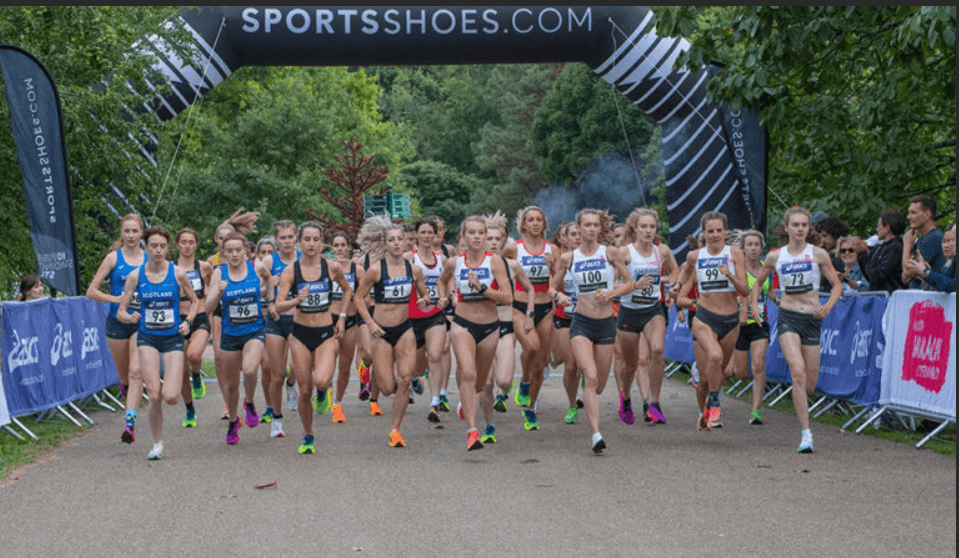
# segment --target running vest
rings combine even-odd
[[[404,259],[406,271],[406,275],[397,277],[389,277],[386,259],[380,259],[380,280],[373,286],[374,304],[408,304],[413,288],[413,271],[410,262]]]
[[[474,273],[480,284],[490,288],[498,288],[491,266],[492,256],[491,252],[486,252],[480,264],[475,267],[471,267],[466,264],[466,253],[457,256],[454,271],[454,276],[458,294],[458,301],[469,302],[492,302],[486,294],[473,288],[468,279],[470,272]]]
[[[278,252],[275,252],[270,255],[271,261],[271,265],[270,272],[271,276],[276,276],[281,275],[284,270],[289,264],[283,262]],[[291,290],[287,296],[287,300],[295,298],[297,292]],[[278,287],[274,287],[273,299],[275,300],[277,296]],[[296,257],[297,262],[301,256],[301,252],[297,250]]]
[[[771,286],[771,282],[769,277],[767,277],[764,282],[758,297],[758,305],[761,311],[760,323],[764,323],[767,321],[766,316],[766,304],[768,292]],[[750,292],[758,279],[751,273],[747,267],[746,271],[747,275],[747,281]],[[747,323],[757,323],[751,313],[752,311],[751,304],[747,304]],[[760,261],[760,265],[762,265],[763,261]]]
[[[807,243],[801,253],[795,256],[788,253],[788,247],[780,248],[776,267],[776,271],[780,278],[780,285],[784,294],[802,294],[819,288],[820,280],[820,271],[819,266],[815,261],[813,245]]]
[[[190,270],[186,270],[186,274],[192,288],[198,299],[203,300],[205,297],[205,288],[200,270],[199,260],[194,259],[194,268]],[[180,299],[181,301],[188,300],[188,297],[181,294]]]
[[[652,254],[647,258],[640,255],[632,242],[628,246],[630,258],[628,268],[630,280],[635,282],[644,276],[653,276],[653,284],[647,289],[637,289],[624,296],[621,301],[621,307],[635,309],[649,308],[661,302],[663,298],[661,283],[662,269],[663,265],[658,247],[652,244]]]
[[[253,333],[263,328],[262,308],[260,300],[261,292],[261,284],[253,262],[247,261],[246,266],[246,277],[236,282],[230,278],[227,264],[221,264],[221,277],[227,281],[227,286],[221,297],[221,303],[223,308],[222,319],[222,333],[228,335],[237,337]]]
[[[110,294],[114,296],[119,296],[123,293],[127,276],[138,267],[127,263],[123,256],[121,248],[116,251],[116,262],[114,267],[108,275],[110,290]],[[141,306],[139,295],[135,290],[128,306],[128,313],[140,310]],[[109,312],[110,317],[116,318],[117,311],[119,306],[118,303],[110,303]],[[147,257],[144,253],[144,261]]]
[[[615,275],[613,267],[606,257],[606,249],[605,245],[600,245],[595,253],[590,256],[584,256],[578,247],[574,252],[571,258],[570,269],[577,287],[577,294],[591,294],[601,290],[609,290],[613,288]]]
[[[330,277],[326,259],[321,257],[321,270],[320,277],[314,281],[306,281],[303,276],[299,258],[294,264],[293,292],[297,294],[304,288],[308,289],[307,297],[297,306],[300,312],[307,313],[317,313],[327,311],[330,306],[332,287],[334,283]]]
[[[544,240],[544,246],[543,251],[538,254],[530,253],[527,249],[523,240],[516,241],[517,255],[517,261],[520,265],[532,284],[535,292],[547,292],[549,287],[549,268],[546,263],[544,255],[552,252],[551,244]],[[521,283],[517,279],[514,286],[515,292],[526,292]]]
[[[177,335],[181,321],[179,300],[180,288],[175,276],[175,265],[169,261],[166,277],[159,283],[153,283],[148,280],[145,267],[146,263],[140,266],[136,291],[142,304],[141,318],[138,331],[143,333],[161,336]]]
[[[434,252],[435,261],[432,267],[428,266],[423,260],[418,251],[412,251],[413,265],[420,267],[425,277],[425,283],[431,299],[435,303],[438,299],[438,292],[437,288],[438,280],[443,271],[443,265],[440,260],[438,252]],[[409,318],[423,318],[430,317],[440,312],[440,309],[434,305],[428,307],[427,312],[421,311],[417,303],[418,299],[418,295],[414,290],[411,294],[409,304]]]
[[[699,292],[706,293],[735,292],[736,288],[731,282],[719,269],[719,265],[727,265],[730,274],[735,274],[735,268],[732,260],[730,247],[725,245],[719,255],[710,255],[707,248],[700,248],[697,255],[696,274]]]
[[[556,316],[562,318],[572,318],[575,313],[578,291],[576,282],[571,270],[567,268],[564,279],[564,294],[570,298],[571,302],[569,306],[559,306],[556,310]]]
[[[349,272],[344,272],[344,276],[352,289],[355,292],[357,288],[356,267],[356,262],[351,261],[350,264]],[[333,301],[339,301],[343,299],[343,291],[339,284],[334,281],[332,284],[332,289],[330,295],[330,299]]]

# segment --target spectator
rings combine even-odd
[[[911,259],[920,257],[934,270],[942,270],[945,259],[942,250],[943,233],[938,228],[936,222],[936,201],[929,196],[921,194],[911,197],[907,218],[911,229],[903,235],[902,273],[902,282],[908,285],[908,289],[922,289],[921,280],[909,269],[908,263]],[[917,251],[920,255],[914,255]]]
[[[943,234],[942,249],[945,261],[942,267],[937,270],[924,261],[921,255],[908,262],[909,272],[919,277],[924,284],[924,288],[944,292],[955,292],[956,283],[955,278],[955,268],[956,238],[955,225],[950,225]]]
[[[867,292],[870,287],[869,282],[865,279],[858,262],[858,254],[868,250],[867,246],[860,236],[846,236],[841,238],[838,244],[838,252],[843,265],[837,271],[843,286],[843,296],[848,296],[858,292]]]
[[[877,231],[878,243],[873,250],[866,252],[860,252],[857,259],[864,276],[874,291],[885,291],[891,294],[893,291],[903,288],[902,277],[902,262],[903,242],[901,236],[906,229],[908,224],[907,220],[900,212],[887,209],[879,214],[877,225]]]
[[[818,241],[816,245],[823,249],[829,254],[834,268],[838,271],[844,269],[844,265],[837,252],[837,247],[839,239],[843,238],[849,231],[849,226],[837,217],[827,216],[815,223],[813,227],[818,236]],[[821,277],[820,292],[827,293],[832,289],[825,277]]]
[[[38,300],[46,297],[42,280],[38,275],[27,274],[22,277],[20,285],[20,290],[16,298],[17,300],[24,301]]]

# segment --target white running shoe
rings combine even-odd
[[[291,385],[287,384],[287,408],[292,411],[297,410],[298,406],[298,392],[296,384]]]
[[[285,435],[283,428],[283,420],[281,419],[274,418],[271,424],[271,428],[270,437],[284,437]]]
[[[813,453],[813,440],[812,435],[810,430],[803,430],[801,436],[801,441],[797,449],[798,453]]]
[[[601,434],[598,432],[592,435],[592,451],[596,454],[601,454],[605,452],[606,448],[606,443],[604,439]]]
[[[162,457],[163,448],[163,444],[162,440],[155,443],[155,444],[147,456],[147,460],[160,460]]]

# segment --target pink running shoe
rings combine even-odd
[[[244,409],[246,414],[245,419],[245,425],[251,428],[255,427],[259,424],[260,420],[257,411],[256,411],[254,403],[244,401]]]
[[[239,430],[241,422],[239,418],[229,424],[228,431],[226,437],[226,443],[230,445],[234,445],[238,443],[240,438],[239,434]]]
[[[650,425],[662,424],[666,424],[666,419],[661,410],[658,403],[654,403],[650,404],[647,414],[647,416],[649,419]]]
[[[624,399],[622,390],[619,394],[620,401],[618,413],[621,420],[623,423],[630,425],[634,424],[635,420],[635,415],[631,407],[631,399]]]

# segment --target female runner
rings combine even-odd
[[[746,277],[744,255],[739,248],[726,245],[727,223],[725,214],[718,212],[708,212],[700,218],[705,246],[689,252],[686,259],[686,266],[681,272],[677,285],[669,291],[670,297],[687,296],[692,286],[690,275],[695,274],[698,291],[695,316],[690,322],[690,330],[694,340],[694,350],[700,377],[697,389],[698,404],[704,413],[697,420],[697,428],[701,431],[722,427],[720,395],[723,379],[723,372],[731,357],[738,337],[739,321],[739,309],[738,294],[745,295],[749,292]]]
[[[350,260],[351,242],[348,234],[342,230],[333,235],[331,245],[335,262],[339,265],[350,288],[351,297],[347,300],[344,295],[345,291],[338,282],[333,281],[330,295],[332,320],[335,324],[342,319],[344,323],[343,334],[339,337],[338,370],[334,397],[332,403],[332,422],[337,423],[345,423],[345,416],[342,407],[342,401],[349,383],[352,366],[357,347],[358,334],[356,306],[352,294],[357,288],[357,262]]]
[[[431,373],[430,384],[432,397],[438,393],[439,400],[436,406],[440,412],[450,412],[447,390],[448,384],[450,378],[452,365],[451,338],[450,333],[454,309],[452,303],[443,309],[443,313],[446,318],[446,337],[444,341],[445,350],[442,355],[439,373]],[[441,253],[446,260],[453,255],[457,253],[452,245],[444,243],[446,232],[445,221],[437,215],[431,215],[423,218],[424,221],[432,222],[435,228],[435,234],[433,238],[433,251]]]
[[[443,368],[451,364],[449,338],[446,327],[447,321],[441,307],[431,306],[422,311],[418,305],[418,298],[414,294],[410,299],[409,314],[416,340],[417,352],[414,376],[428,369],[430,373],[428,378],[431,394],[430,410],[427,417],[430,422],[439,423],[439,393],[441,380],[449,377],[450,371]],[[432,301],[438,301],[437,283],[446,265],[446,258],[439,252],[433,249],[436,230],[434,222],[426,219],[421,219],[415,223],[416,243],[417,249],[403,255],[422,271]],[[413,389],[415,390],[419,378],[414,377]]]
[[[150,227],[144,233],[148,257],[146,262],[128,274],[118,307],[117,319],[126,324],[138,325],[137,344],[141,373],[148,392],[151,430],[155,444],[146,457],[150,460],[160,460],[162,455],[163,402],[174,406],[179,400],[184,362],[183,335],[189,332],[200,305],[196,295],[185,272],[167,259],[171,240],[169,232],[164,227]],[[186,316],[181,315],[180,292],[186,293],[190,305]],[[141,311],[127,312],[135,292],[141,305]],[[161,357],[165,376],[161,391],[160,371]]]
[[[451,280],[455,281],[458,301],[455,310],[451,332],[453,350],[457,361],[457,376],[461,392],[461,402],[463,414],[468,426],[467,439],[467,451],[483,448],[476,426],[477,395],[484,389],[497,347],[499,335],[499,319],[495,303],[511,304],[512,296],[506,266],[501,258],[493,256],[487,249],[487,227],[484,217],[470,216],[463,221],[460,231],[466,243],[466,251],[455,258],[455,265],[446,266],[438,284],[440,306],[446,306],[449,300],[448,286]]]
[[[190,329],[183,339],[185,364],[182,395],[186,408],[186,419],[182,422],[183,427],[196,427],[196,417],[193,400],[205,398],[206,388],[202,376],[202,357],[209,339],[210,327],[207,315],[203,308],[204,300],[213,272],[213,266],[205,261],[198,260],[195,255],[198,244],[198,234],[191,228],[182,228],[177,234],[175,240],[178,251],[177,267],[184,271],[192,289],[200,303],[199,311],[190,323]],[[180,315],[188,315],[190,300],[189,293],[183,291],[180,296]]]
[[[790,240],[786,246],[769,254],[757,276],[750,297],[753,316],[760,316],[759,297],[763,282],[774,271],[779,277],[782,290],[777,326],[777,332],[781,349],[791,373],[793,404],[801,426],[801,440],[797,450],[801,453],[813,453],[813,439],[809,424],[808,397],[814,392],[818,379],[820,359],[820,338],[822,321],[838,301],[842,292],[842,285],[826,251],[807,242],[810,224],[810,212],[804,208],[795,206],[786,211],[782,221]],[[819,297],[818,286],[823,275],[832,287],[828,301],[822,305]]]
[[[375,382],[381,393],[387,396],[395,394],[391,414],[390,446],[395,447],[406,447],[400,429],[409,401],[411,377],[415,361],[415,340],[410,322],[408,306],[413,287],[417,290],[421,310],[433,304],[422,271],[403,257],[405,237],[401,226],[392,224],[384,217],[373,217],[366,221],[361,230],[362,244],[371,246],[371,266],[362,274],[356,296],[362,301],[372,290],[376,317],[375,321],[364,304],[359,304],[357,310],[368,326],[372,339]]]
[[[369,325],[357,311],[358,340],[357,345],[357,357],[359,361],[357,369],[358,378],[360,383],[358,397],[362,401],[369,401],[370,416],[379,416],[383,414],[378,402],[380,391],[372,376],[373,358],[372,347],[373,343]],[[370,246],[368,245],[363,248],[363,257],[357,260],[357,286],[360,279],[371,267]],[[359,297],[354,291],[354,303],[358,308],[360,304],[365,305],[370,315],[374,313],[375,303],[368,293],[365,297]]]
[[[577,285],[570,269],[566,269],[564,275],[564,287],[562,291],[570,301],[570,305],[562,306],[557,306],[554,318],[554,332],[551,344],[551,350],[553,358],[557,366],[564,365],[563,383],[568,399],[568,407],[564,420],[564,424],[575,424],[578,418],[579,411],[583,404],[582,400],[576,397],[581,384],[581,374],[570,346],[569,329],[575,312],[577,296]],[[579,227],[574,223],[567,223],[565,227],[565,241],[558,247],[562,254],[569,253],[580,247]]]
[[[515,324],[511,305],[497,303],[497,312],[499,323],[499,339],[491,366],[491,370],[480,397],[480,402],[486,422],[484,434],[479,440],[485,444],[496,442],[493,411],[506,412],[506,397],[513,383],[515,363],[515,328],[522,328],[527,334],[534,329],[533,318],[524,315],[521,324]],[[514,260],[508,260],[500,255],[508,239],[505,215],[498,211],[495,215],[485,217],[487,228],[487,245],[489,252],[502,259],[507,275],[507,282],[512,288],[512,276],[524,286],[527,297],[527,304],[531,306],[535,304],[535,289],[523,272],[521,266]],[[493,397],[494,383],[501,393]]]
[[[514,301],[514,323],[523,319],[524,315],[534,318],[535,331],[527,333],[521,330],[514,332],[522,348],[521,355],[522,376],[515,398],[516,404],[524,408],[524,429],[529,430],[539,430],[540,426],[536,413],[538,395],[544,379],[544,369],[549,362],[553,324],[552,319],[553,303],[548,292],[551,273],[555,262],[551,243],[544,238],[548,225],[543,210],[535,206],[527,206],[517,213],[517,229],[522,237],[519,241],[504,248],[503,257],[518,261],[533,285],[536,293],[536,303],[531,309],[525,301]],[[524,293],[524,287],[517,282],[514,286],[516,293]]]
[[[262,262],[270,271],[269,287],[272,303],[264,317],[265,323],[264,328],[265,336],[264,357],[262,361],[262,387],[267,406],[260,420],[271,424],[271,436],[276,437],[284,437],[281,406],[287,366],[290,356],[288,340],[292,332],[293,324],[293,308],[288,305],[283,306],[288,309],[283,312],[278,311],[276,306],[278,287],[281,275],[286,268],[298,259],[300,255],[296,248],[297,236],[297,226],[292,220],[282,220],[274,223],[272,236],[277,250]],[[277,424],[272,424],[277,415],[281,421]],[[291,298],[296,294],[288,291],[287,297]],[[295,390],[295,388],[288,388],[288,393]]]
[[[591,432],[591,447],[595,454],[603,453],[607,445],[599,430],[599,410],[598,397],[602,392],[608,379],[616,336],[616,320],[613,314],[612,299],[636,289],[629,277],[620,248],[599,244],[608,231],[610,217],[607,212],[594,209],[582,209],[575,218],[580,232],[580,247],[562,255],[552,277],[552,285],[556,292],[556,302],[564,307],[570,305],[572,299],[564,294],[566,270],[570,270],[577,287],[576,311],[570,326],[570,344],[577,364],[585,377],[583,398],[585,411]]]
[[[98,302],[111,303],[106,322],[105,334],[120,382],[120,392],[126,399],[126,422],[120,439],[127,444],[135,440],[135,424],[143,390],[137,345],[137,324],[120,321],[117,315],[118,305],[128,275],[145,263],[145,254],[141,247],[142,221],[137,214],[128,214],[120,220],[120,236],[101,263],[86,292],[86,297]],[[139,298],[134,295],[128,305],[128,312],[138,312],[140,308]],[[105,279],[109,281],[109,295],[100,290]]]
[[[220,264],[214,271],[206,303],[206,312],[211,313],[218,304],[222,307],[222,329],[218,347],[220,366],[216,371],[226,407],[229,423],[226,439],[227,444],[233,445],[239,442],[240,419],[237,414],[240,378],[242,372],[245,395],[244,404],[246,426],[253,428],[260,423],[253,401],[257,383],[257,372],[261,364],[264,345],[264,319],[261,299],[265,290],[269,301],[273,290],[267,288],[270,278],[269,269],[258,261],[251,261],[246,258],[246,237],[241,233],[233,232],[226,235],[222,244],[222,258],[226,263]]]
[[[655,243],[658,220],[657,211],[647,208],[637,208],[627,218],[625,236],[632,240],[624,248],[630,279],[638,288],[622,298],[617,321],[617,340],[622,356],[621,370],[620,417],[626,424],[632,424],[634,417],[631,407],[631,384],[639,369],[638,385],[644,401],[644,415],[648,414],[652,425],[666,422],[661,409],[660,395],[665,365],[665,347],[666,319],[663,302],[664,298],[662,284],[670,282],[678,266],[671,250],[665,245]],[[648,357],[648,366],[638,367],[641,353]]]
[[[743,300],[740,311],[740,330],[733,359],[734,372],[738,379],[745,380],[749,375],[751,369],[753,380],[752,402],[753,406],[749,420],[750,425],[763,425],[760,409],[765,391],[766,374],[765,369],[766,355],[770,339],[770,331],[766,311],[766,301],[773,284],[768,276],[759,289],[758,303],[761,311],[758,318],[752,312],[752,307],[749,300]],[[747,279],[750,290],[756,285],[756,279],[764,263],[761,259],[765,246],[763,234],[755,230],[747,230],[740,234],[737,245],[743,250],[746,263]],[[778,301],[774,298],[774,302],[778,305]]]
[[[304,431],[304,442],[298,449],[300,454],[314,454],[313,409],[309,408],[310,397],[315,386],[318,399],[321,392],[328,401],[327,391],[332,383],[339,347],[338,341],[345,329],[347,313],[341,313],[338,320],[334,321],[331,310],[331,295],[334,283],[340,287],[341,301],[346,307],[351,303],[353,290],[343,273],[343,267],[335,261],[329,261],[322,255],[323,243],[322,228],[312,220],[300,224],[296,235],[302,254],[294,263],[282,272],[278,289],[279,301],[275,303],[277,313],[284,314],[295,308],[290,344],[300,396],[298,410]],[[295,291],[295,297],[288,296]]]

